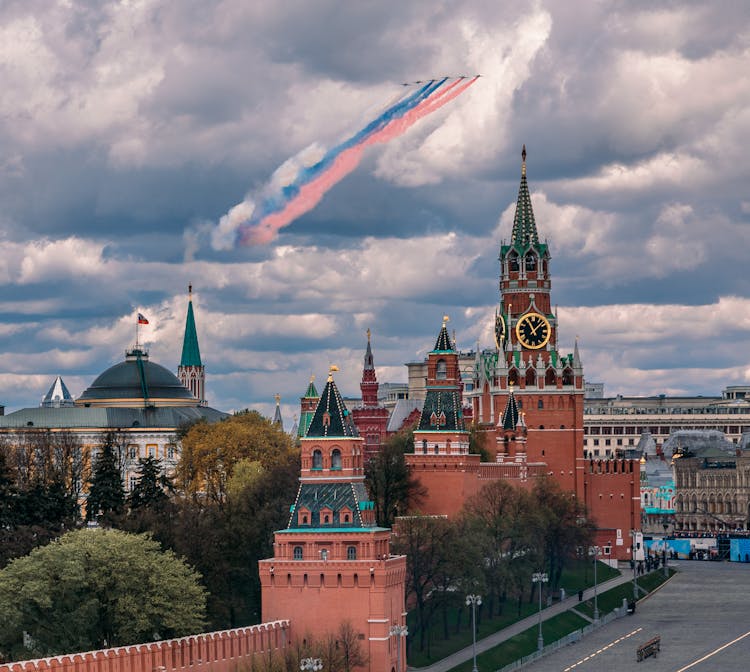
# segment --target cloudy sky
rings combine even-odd
[[[154,360],[175,371],[180,355],[188,283],[192,283],[210,405],[225,410],[253,407],[270,414],[277,391],[289,425],[311,373],[322,381],[331,362],[341,367],[337,379],[344,393],[357,394],[368,326],[380,381],[406,381],[404,363],[425,356],[447,312],[461,349],[491,345],[491,316],[498,301],[498,246],[509,234],[520,174],[520,145],[528,147],[528,173],[539,231],[552,245],[553,303],[559,304],[562,349],[570,351],[578,334],[587,380],[605,382],[607,394],[719,393],[726,384],[750,384],[750,14],[748,3],[645,2],[364,1],[126,0],[115,2],[4,0],[0,5],[0,399],[9,410],[36,404],[58,373],[76,396],[104,369],[120,360],[134,337],[134,316],[139,309],[151,320],[142,333]],[[387,145],[369,148],[359,168],[330,190],[318,207],[287,226],[271,244],[216,250],[210,243],[219,219],[249,194],[260,193],[279,165],[312,145],[328,147],[357,131],[400,91],[403,83],[442,75],[483,74],[468,91]]]

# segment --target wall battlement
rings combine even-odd
[[[180,669],[192,672],[235,672],[243,661],[256,655],[265,654],[285,648],[290,640],[290,622],[286,619],[242,628],[198,634],[175,639],[76,653],[60,655],[44,658],[0,664],[0,672],[175,672]]]

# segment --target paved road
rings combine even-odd
[[[528,617],[477,642],[476,650],[478,655],[498,645],[504,641],[538,623],[538,614]],[[424,668],[408,668],[414,672],[447,672],[462,663],[473,658],[473,647],[469,646],[444,659]],[[544,621],[577,605],[578,603],[577,595],[568,597],[564,602],[554,604],[542,611]],[[600,594],[611,588],[623,583],[632,581],[632,574],[628,571],[623,571],[622,575],[597,585]],[[593,598],[594,588],[584,591],[584,599]]]
[[[680,572],[660,590],[638,604],[636,614],[615,621],[595,631],[580,641],[524,668],[531,672],[587,672],[604,670],[610,672],[637,670],[645,672],[747,672],[750,668],[750,564],[677,561]],[[661,653],[655,658],[649,658],[640,663],[636,661],[636,647],[657,634],[662,638]]]

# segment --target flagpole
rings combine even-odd
[[[137,312],[136,321],[136,336],[135,349],[138,350],[139,348],[139,327],[140,321],[138,317],[138,313]]]

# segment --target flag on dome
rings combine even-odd
[[[143,314],[139,312],[137,315],[137,320],[138,324],[149,324],[148,320]]]

